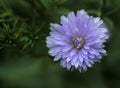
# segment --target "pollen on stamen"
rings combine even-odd
[[[79,36],[77,36],[73,37],[71,44],[72,44],[73,48],[74,48],[80,51],[84,46],[86,41],[85,42],[85,37],[81,35]]]

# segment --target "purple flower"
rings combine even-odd
[[[86,71],[88,67],[92,67],[94,63],[95,62],[99,62],[102,57],[102,56],[106,55],[106,51],[103,49],[104,47],[103,43],[108,39],[109,35],[107,34],[108,32],[107,28],[104,25],[103,21],[98,17],[93,17],[88,15],[84,10],[77,11],[77,13],[75,16],[74,12],[69,13],[67,17],[63,16],[61,16],[61,24],[51,24],[50,30],[51,28],[50,37],[49,35],[46,39],[47,47],[51,49],[49,49],[49,54],[54,57],[54,61],[56,61],[60,60],[60,64],[65,68],[70,69],[68,70],[77,69],[81,72],[82,71]]]

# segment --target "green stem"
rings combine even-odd
[[[106,0],[102,0],[102,4],[101,13],[101,18],[103,18],[106,7]]]

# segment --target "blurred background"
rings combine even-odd
[[[0,0],[0,88],[120,88],[120,4],[120,0],[64,0]],[[50,28],[49,30],[50,23],[59,23],[60,17],[62,15],[67,15],[71,11],[76,11],[81,9],[85,9],[90,15],[96,16],[100,16],[104,21],[107,25],[111,36],[107,43],[105,44],[108,55],[102,58],[101,63],[95,63],[93,67],[88,69],[85,73],[81,73],[78,71],[69,71],[65,69],[60,66],[59,62],[54,62],[52,58],[48,54],[48,50],[46,46],[45,39],[49,34]]]

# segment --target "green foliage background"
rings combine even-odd
[[[120,0],[64,0],[0,0],[0,88],[120,88],[120,4]],[[85,9],[90,15],[99,16],[105,21],[108,26],[110,33],[111,37],[106,44],[106,50],[108,51],[108,55],[102,59],[101,63],[97,63],[91,68],[89,68],[87,72],[81,73],[77,71],[73,71],[71,72],[67,70],[62,68],[59,64],[59,62],[53,62],[52,58],[48,54],[48,50],[45,43],[45,39],[49,34],[49,24],[54,22],[59,23],[60,17],[62,15],[67,15],[71,11],[76,11],[81,9]]]

